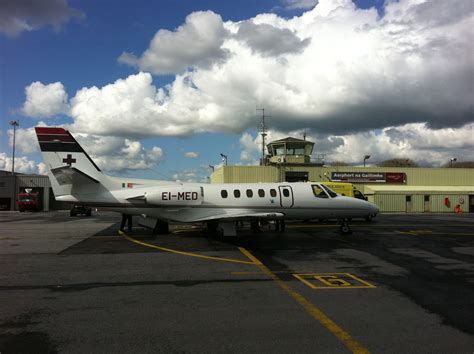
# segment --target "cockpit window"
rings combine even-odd
[[[328,198],[328,196],[325,191],[320,187],[322,186],[316,185],[312,185],[313,192],[316,197],[321,198]]]
[[[321,185],[321,186],[332,198],[337,197],[338,194],[331,189],[327,186],[325,185]]]

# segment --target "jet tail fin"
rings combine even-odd
[[[79,184],[97,184],[101,182],[73,167],[67,166],[56,168],[51,170],[51,172],[56,179],[59,185],[65,185],[72,184],[70,185]]]
[[[69,131],[63,128],[43,127],[35,127],[35,129],[44,160],[47,167],[54,194],[57,196],[83,192],[90,193],[96,190],[100,186],[110,187],[111,180],[108,176],[101,172],[99,168],[70,133]]]

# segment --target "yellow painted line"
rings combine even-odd
[[[286,225],[286,228],[316,228],[333,227],[339,226],[341,225],[335,224],[322,224],[324,225],[316,224],[310,224],[308,225]]]
[[[474,233],[470,232],[471,233],[461,233],[451,232],[439,233],[433,232],[432,235],[439,235],[456,236],[474,236]]]
[[[251,263],[266,268],[263,264],[262,262],[252,255],[249,251],[242,247],[237,248],[248,258],[253,262]]]
[[[231,275],[245,275],[260,274],[263,272],[259,271],[233,271],[235,272],[230,272]],[[292,271],[273,271],[273,273],[278,274],[292,274],[294,273],[293,269]],[[311,271],[301,271],[301,273],[311,273]],[[298,273],[300,273],[299,271]]]
[[[243,248],[239,248],[243,254],[247,256],[254,264],[260,268],[260,270],[271,278],[289,295],[297,302],[315,319],[334,335],[350,350],[354,353],[361,354],[370,352],[364,347],[347,332],[344,330],[332,320],[321,310],[304,297],[285,282],[280,279],[279,277],[263,264],[247,250]]]
[[[418,236],[426,236],[439,235],[456,236],[474,236],[474,233],[464,233],[440,232],[436,232],[424,230],[416,231],[418,230],[413,230],[401,231],[395,230],[394,233],[407,235]]]
[[[254,262],[245,261],[234,259],[220,257],[208,256],[203,255],[195,253],[176,250],[162,247],[152,244],[137,240],[131,237],[124,232],[119,232],[120,235],[129,241],[134,243],[140,245],[147,247],[152,248],[171,253],[187,256],[205,259],[218,261],[236,263],[245,264],[249,264],[253,265]]]
[[[393,224],[395,225],[387,224],[378,224],[375,222],[366,222],[360,221],[362,222],[349,222],[350,225],[356,227],[366,227],[375,228],[379,227],[384,228],[391,227],[395,228],[399,228],[402,224]],[[335,227],[339,227],[339,224],[286,224],[286,228],[314,228]],[[408,227],[418,227],[421,225],[415,225],[403,224],[403,226]],[[461,224],[459,225],[463,227],[470,226],[472,225],[466,224]],[[447,226],[445,225],[439,225],[442,226]]]

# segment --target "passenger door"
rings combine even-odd
[[[280,201],[280,205],[283,207],[292,207],[294,203],[294,201],[292,189],[290,186],[279,186]]]

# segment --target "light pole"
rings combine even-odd
[[[366,160],[367,160],[372,156],[370,155],[365,155],[364,158],[363,162],[364,168],[366,165]]]
[[[16,133],[16,128],[19,124],[20,123],[16,120],[12,120],[9,124],[13,126],[13,146],[12,163],[12,175],[14,175],[14,171],[15,153]]]
[[[220,155],[222,158],[222,162],[224,162],[224,165],[227,166],[228,159],[226,154],[220,153]]]
[[[209,167],[212,171],[213,173],[215,170],[215,166],[213,165],[209,165]]]
[[[454,162],[458,161],[456,160],[458,159],[454,157],[450,159],[450,167],[452,167]]]
[[[19,126],[19,121],[15,120],[13,120],[8,123],[13,126],[13,144],[12,163],[12,174],[14,182],[13,195],[13,210],[16,210],[16,186],[15,169],[14,171],[15,163],[15,155],[16,135],[16,127]]]

